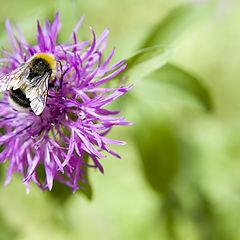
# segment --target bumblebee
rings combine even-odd
[[[0,92],[9,91],[8,95],[10,104],[18,111],[28,111],[31,109],[36,115],[40,115],[43,111],[46,105],[48,89],[48,82],[55,79],[56,75],[57,67],[57,61],[54,55],[49,53],[38,53],[33,55],[29,60],[21,65],[16,69],[9,73],[3,76],[0,76]]]

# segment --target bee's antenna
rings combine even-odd
[[[63,75],[65,74],[62,73],[63,71],[61,61],[57,60],[58,64],[60,65],[61,73],[61,76],[59,81],[60,81],[59,89],[61,89],[63,81]]]
[[[63,73],[63,71],[61,61],[58,61],[59,65],[60,65],[61,73],[62,73],[59,81],[60,81],[59,89],[61,89],[63,84],[63,78],[66,73],[68,70],[67,68]]]
[[[57,62],[60,66],[61,71],[62,73],[62,65],[60,60],[57,60]]]

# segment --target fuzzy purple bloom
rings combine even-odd
[[[8,101],[8,93],[4,94],[0,104],[0,126],[4,132],[0,137],[0,144],[4,146],[3,150],[0,154],[0,162],[10,161],[7,175],[4,185],[8,184],[11,179],[13,172],[20,172],[24,180],[28,193],[31,179],[43,190],[47,189],[51,190],[53,186],[53,181],[57,180],[69,186],[75,191],[79,188],[79,181],[85,181],[85,173],[82,166],[97,168],[103,173],[103,169],[99,160],[104,157],[104,151],[118,157],[120,156],[109,148],[108,144],[121,145],[126,142],[110,139],[105,136],[114,125],[131,125],[121,117],[113,117],[120,111],[110,111],[104,108],[113,101],[128,91],[132,87],[107,88],[104,84],[120,73],[126,66],[125,61],[109,66],[110,61],[114,53],[114,49],[103,62],[102,56],[107,43],[108,29],[97,39],[92,28],[93,39],[91,44],[90,41],[78,42],[76,36],[76,32],[82,22],[83,18],[78,22],[66,44],[57,43],[56,39],[61,26],[58,13],[53,22],[45,21],[42,28],[37,22],[37,45],[30,46],[16,25],[15,30],[19,37],[15,37],[8,20],[6,20],[6,29],[10,39],[10,49],[3,49],[0,69],[0,74],[5,74],[15,69],[36,53],[53,53],[61,63],[57,70],[55,88],[49,88],[47,101],[47,105],[40,117],[31,112],[19,112],[12,108]],[[37,169],[40,165],[44,165],[45,173],[44,180],[40,180]],[[83,161],[83,155],[89,155],[90,161]]]

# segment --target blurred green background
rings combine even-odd
[[[65,199],[56,191],[43,193],[32,183],[30,195],[25,195],[25,187],[20,177],[16,174],[9,185],[0,187],[0,240],[16,239],[18,240],[59,239],[102,239],[107,240],[134,239],[165,240],[172,239],[183,240],[240,239],[240,103],[239,85],[240,77],[240,0],[199,1],[177,0],[173,1],[161,0],[103,0],[73,1],[61,0],[55,1],[1,0],[0,15],[0,40],[1,46],[7,39],[4,24],[5,18],[17,23],[28,40],[33,43],[36,35],[36,20],[53,19],[56,11],[60,11],[60,18],[63,24],[59,40],[64,42],[79,18],[85,14],[85,19],[79,32],[79,39],[84,40],[92,37],[88,26],[94,27],[98,37],[105,28],[110,28],[110,32],[107,53],[116,45],[116,53],[112,63],[124,58],[134,55],[129,61],[129,67],[123,74],[127,80],[127,84],[134,83],[134,88],[111,106],[115,109],[122,108],[122,115],[135,124],[129,127],[117,127],[108,135],[114,138],[128,141],[128,145],[113,147],[122,157],[121,161],[110,156],[101,161],[105,171],[104,176],[93,170],[88,171],[92,193],[91,201],[83,194],[76,193]],[[2,169],[1,184],[4,180],[5,169]]]

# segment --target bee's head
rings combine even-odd
[[[49,66],[47,67],[53,71],[53,72],[56,71],[57,66],[57,62],[56,58],[53,54],[49,53],[38,53],[33,56],[33,57],[29,59],[29,63],[31,63],[40,69],[44,69],[42,68]]]
[[[36,71],[43,72],[44,70],[51,69],[49,63],[45,60],[41,58],[37,58],[33,60],[32,61],[31,66],[34,71]]]

